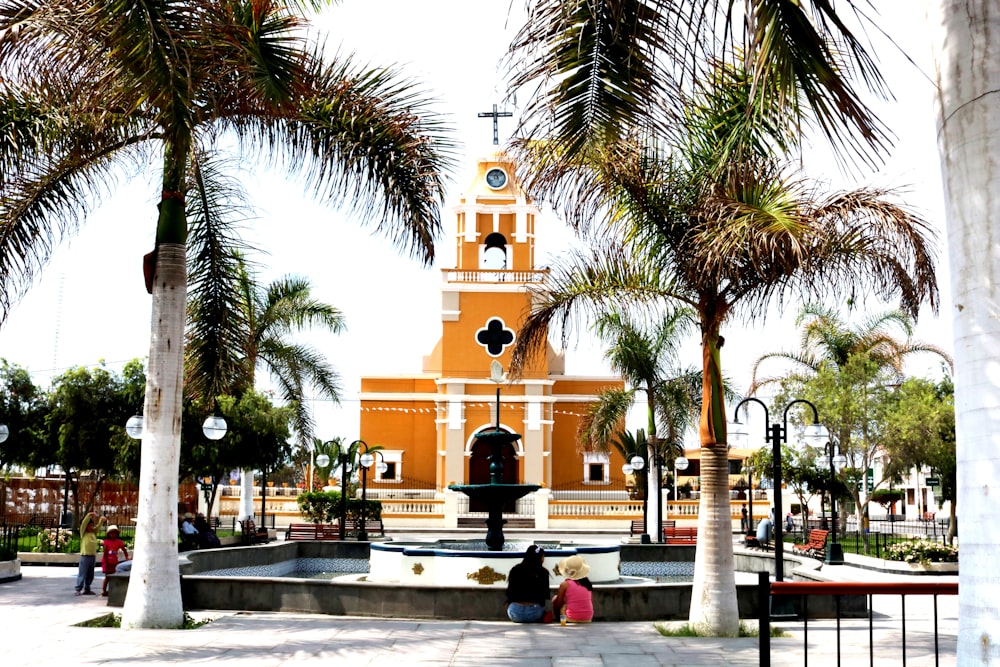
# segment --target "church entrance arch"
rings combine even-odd
[[[477,440],[471,445],[469,464],[469,484],[487,484],[491,483],[490,474],[490,464],[491,448],[487,443]],[[503,467],[502,482],[506,484],[518,484],[519,467],[515,447],[509,442],[500,447]],[[470,499],[470,512],[486,512],[487,508],[483,502]],[[504,505],[503,512],[512,514],[515,510],[515,503],[512,501]],[[483,430],[493,430],[494,427]]]

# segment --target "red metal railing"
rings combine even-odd
[[[937,598],[941,595],[958,595],[958,582],[770,582],[767,573],[761,572],[759,581],[760,663],[761,667],[770,667],[770,637],[767,630],[771,617],[771,596],[798,597],[801,601],[800,616],[803,622],[804,667],[808,666],[809,653],[808,636],[809,615],[808,602],[810,596],[832,596],[835,602],[837,666],[841,666],[841,610],[840,605],[842,596],[866,596],[869,637],[869,664],[874,666],[875,644],[872,597],[876,595],[888,595],[899,596],[901,600],[901,665],[905,667],[907,658],[906,619],[906,596],[933,596],[933,625],[935,665],[940,665],[939,623]]]

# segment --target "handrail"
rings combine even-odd
[[[809,616],[808,609],[808,597],[813,595],[834,596],[836,615],[836,665],[841,666],[841,596],[867,596],[869,647],[869,664],[874,665],[875,650],[872,601],[873,595],[899,595],[901,602],[902,654],[902,666],[906,666],[906,596],[919,595],[933,596],[934,647],[935,665],[939,664],[938,595],[958,595],[958,582],[810,582],[796,581],[770,582],[768,572],[759,572],[758,618],[760,623],[759,662],[761,667],[770,667],[770,642],[769,623],[772,612],[772,596],[799,596],[802,601],[801,615],[803,623],[804,667],[808,667]]]
[[[958,582],[807,582],[770,582],[771,595],[958,595]]]

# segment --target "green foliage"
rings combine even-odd
[[[38,533],[38,545],[34,550],[41,553],[73,553],[69,550],[72,540],[72,531],[67,529],[57,528],[52,529],[44,529]]]
[[[869,500],[881,505],[887,509],[895,502],[897,502],[903,499],[904,495],[903,491],[896,489],[877,489],[869,495]]]
[[[668,637],[709,637],[714,635],[707,634],[700,632],[688,623],[680,624],[675,624],[660,622],[653,625],[661,635]],[[739,637],[760,637],[759,628],[740,621],[739,628]],[[773,625],[769,625],[770,637],[786,637],[790,635],[779,627]]]
[[[133,361],[127,365],[121,376],[101,366],[96,368],[74,367],[54,379],[53,389],[49,394],[49,410],[46,421],[49,437],[57,446],[49,463],[57,463],[66,470],[86,470],[99,471],[103,475],[123,474],[125,470],[121,466],[122,452],[135,445],[125,432],[124,423],[136,412],[145,388],[145,378],[139,361]]]
[[[27,370],[19,366],[9,364],[6,359],[0,359],[0,422],[8,427],[9,435],[6,441],[0,444],[0,466],[11,464],[20,464],[30,467],[36,467],[51,463],[46,454],[51,454],[51,449],[46,447],[45,430],[45,415],[47,411],[47,403],[44,392],[33,383]]]
[[[108,613],[89,620],[74,624],[74,627],[105,628],[121,628],[121,614]],[[197,619],[193,618],[188,612],[184,612],[183,626],[179,629],[196,629],[211,622],[211,618]]]
[[[302,516],[312,523],[332,523],[339,515],[340,500],[341,496],[340,491],[314,491],[299,494],[297,501]]]
[[[316,491],[299,494],[297,502],[302,516],[311,523],[333,523],[339,521],[341,495],[339,491]],[[363,505],[361,499],[348,497],[347,502],[347,518],[356,520],[360,519]],[[381,519],[382,503],[377,500],[368,500],[364,506],[368,509],[365,514],[366,518],[372,520]]]
[[[294,408],[290,406],[275,407],[268,397],[257,392],[249,391],[238,398],[223,395],[217,399],[218,412],[227,420],[227,433],[220,441],[207,440],[202,431],[202,422],[211,412],[193,403],[186,403],[182,440],[182,475],[200,477],[207,474],[217,481],[229,470],[243,468],[271,471],[284,464],[290,454],[289,437]]]
[[[917,539],[911,541],[890,545],[886,549],[887,558],[891,560],[899,560],[909,563],[958,562],[958,548],[947,544],[927,540]]]
[[[955,426],[954,389],[951,379],[947,377],[937,383],[919,378],[907,378],[891,396],[892,404],[886,420],[887,441],[885,447],[888,457],[890,474],[898,475],[914,467],[929,466],[941,479],[940,493],[944,500],[956,501],[956,475],[957,471]]]

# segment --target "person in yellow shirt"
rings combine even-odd
[[[91,588],[94,577],[94,571],[98,546],[97,533],[98,529],[106,523],[106,517],[102,516],[98,519],[94,512],[88,512],[83,519],[80,526],[81,540],[79,565],[75,589],[75,595],[95,595]]]

